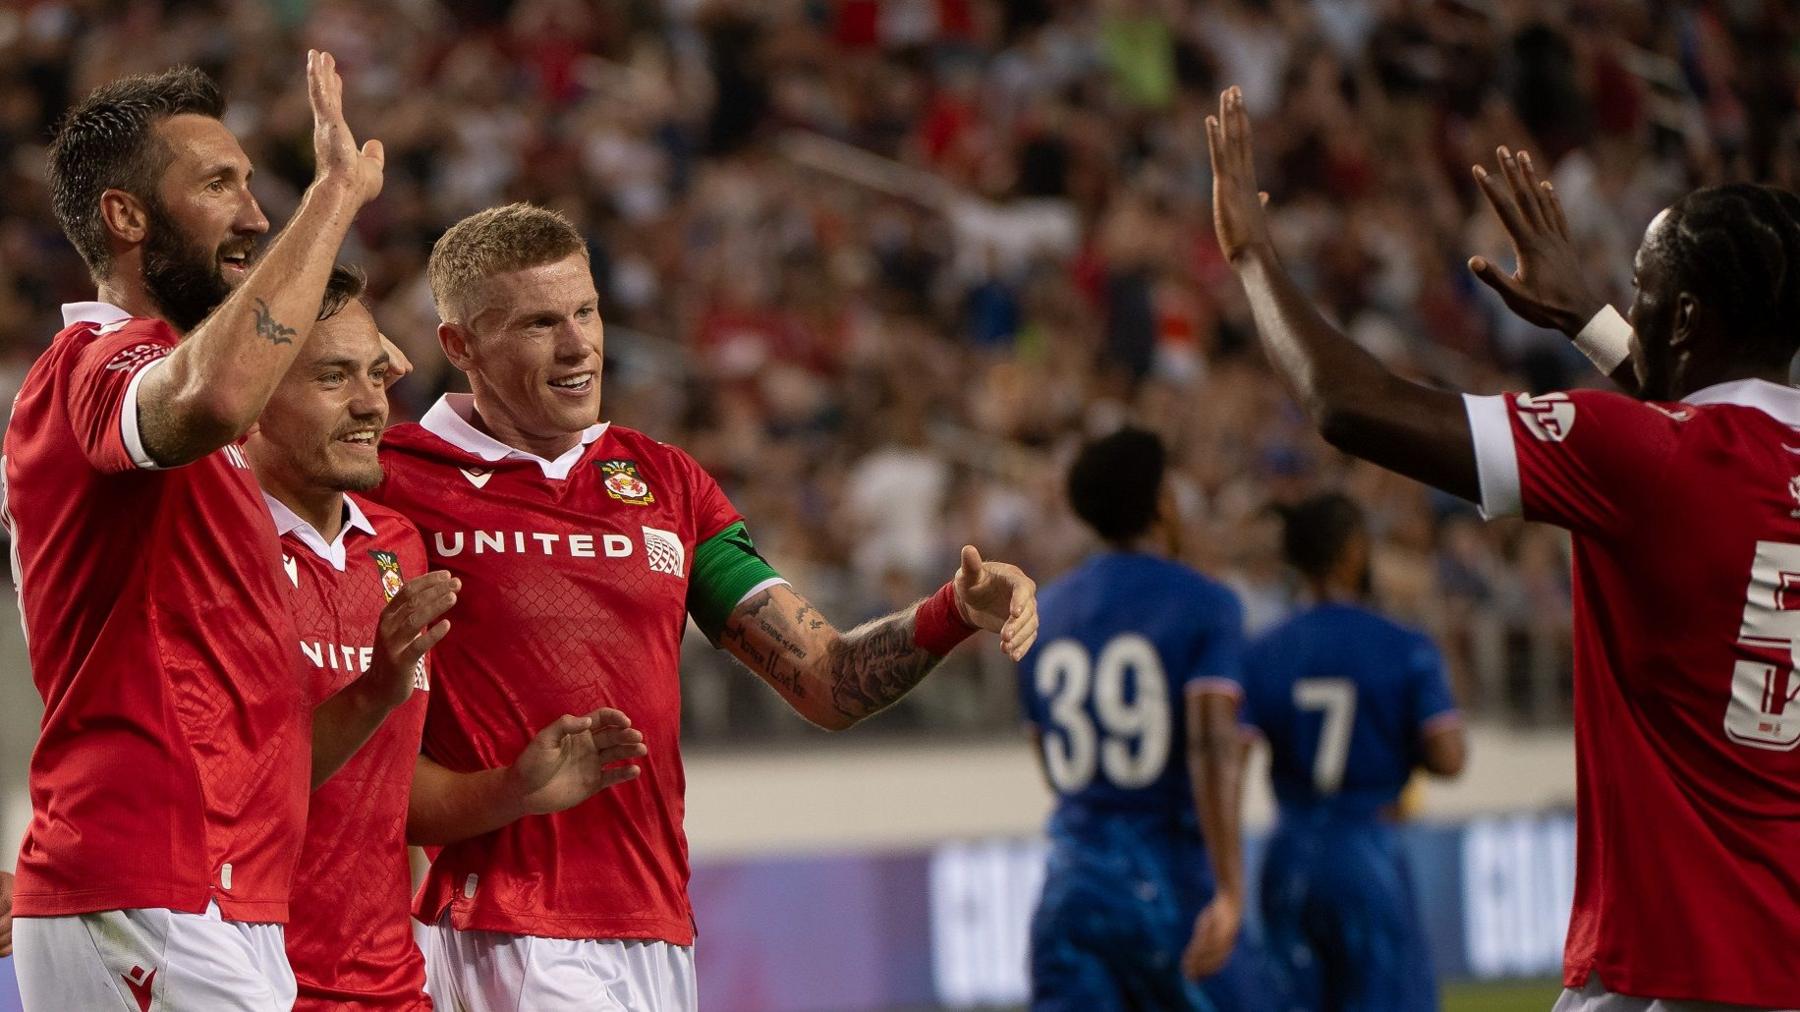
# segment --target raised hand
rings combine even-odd
[[[1255,250],[1273,253],[1268,231],[1265,206],[1268,197],[1257,190],[1250,124],[1240,88],[1233,86],[1221,94],[1219,113],[1206,119],[1206,123],[1213,174],[1213,208],[1216,234],[1221,250],[1228,261],[1235,261]]]
[[[1497,148],[1498,176],[1479,165],[1472,167],[1473,175],[1510,238],[1519,269],[1508,275],[1489,259],[1475,255],[1467,264],[1478,278],[1498,293],[1509,309],[1528,322],[1575,336],[1606,303],[1585,282],[1584,273],[1563,209],[1549,181],[1539,179],[1529,155],[1521,150],[1516,156],[1505,147]]]
[[[967,624],[1000,634],[1002,648],[1015,661],[1021,659],[1036,639],[1038,624],[1035,583],[1018,568],[1009,564],[983,561],[975,546],[964,545],[960,567],[953,581],[957,606]]]
[[[307,59],[307,77],[310,102],[314,119],[314,139],[317,180],[338,179],[350,186],[359,206],[373,200],[379,193],[383,184],[384,150],[381,141],[370,139],[359,148],[345,120],[343,112],[343,84],[330,53],[309,49]]]
[[[368,680],[371,692],[388,706],[396,707],[409,698],[413,690],[415,673],[426,652],[447,634],[451,623],[440,619],[454,604],[462,582],[443,571],[434,571],[408,581],[386,605],[379,616],[374,656],[362,679]]]
[[[517,757],[510,770],[512,785],[524,814],[543,814],[564,810],[607,788],[634,779],[641,771],[632,761],[648,754],[642,733],[632,727],[629,718],[617,709],[603,708],[582,716],[566,715],[541,730]]]
[[[1222,891],[1217,893],[1197,917],[1193,933],[1181,959],[1181,971],[1191,980],[1198,980],[1216,973],[1223,968],[1235,946],[1241,922],[1241,906],[1238,899]]]

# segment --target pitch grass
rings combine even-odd
[[[1442,990],[1442,1012],[1549,1012],[1560,994],[1560,982],[1553,980],[1536,981],[1513,981],[1446,985]]]

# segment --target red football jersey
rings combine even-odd
[[[1800,680],[1795,674],[1800,638],[1800,391],[1757,380],[1708,387],[1681,403],[1655,404],[1597,391],[1468,399],[1486,513],[1515,513],[1570,529],[1573,543],[1573,618],[1578,809],[1576,886],[1565,959],[1565,985],[1579,989],[1596,972],[1607,989],[1628,995],[1777,1007],[1800,1007],[1800,966],[1782,944],[1800,934]]]
[[[33,816],[18,861],[15,914],[48,917],[124,908],[168,908],[199,913],[212,898],[228,920],[283,922],[310,786],[311,699],[302,680],[274,526],[239,446],[227,446],[179,469],[153,470],[137,436],[136,384],[179,340],[169,325],[95,302],[64,307],[68,325],[27,373],[5,436],[5,504],[32,672],[46,709],[29,772]]]
[[[564,938],[648,938],[689,945],[693,939],[684,820],[684,778],[679,749],[680,703],[679,660],[693,547],[741,519],[712,478],[686,454],[629,429],[598,424],[583,433],[583,444],[553,462],[512,450],[468,424],[469,397],[450,394],[417,423],[390,428],[381,444],[386,480],[374,495],[418,525],[433,568],[448,569],[463,580],[450,636],[433,650],[436,679],[425,731],[425,753],[453,770],[476,771],[510,764],[536,732],[562,715],[611,705],[628,714],[650,747],[639,777],[559,814],[526,817],[498,831],[445,848],[436,856],[415,908],[419,918],[434,922],[448,906],[457,928]]]
[[[421,663],[412,697],[392,714],[338,772],[313,792],[286,934],[286,948],[298,987],[297,1009],[333,1010],[353,1002],[358,1009],[427,1010],[424,959],[412,935],[410,912],[411,881],[405,834],[409,794],[427,709],[428,669]],[[346,521],[338,539],[330,545],[279,501],[269,500],[282,541],[282,564],[294,588],[294,615],[303,656],[314,675],[316,698],[322,702],[360,677],[372,660],[380,612],[405,581],[426,572],[425,550],[413,525],[391,510],[346,495]]]

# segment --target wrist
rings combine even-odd
[[[1603,304],[1598,310],[1573,325],[1573,330],[1565,328],[1564,332],[1569,333],[1575,346],[1603,373],[1610,375],[1629,357],[1632,327],[1611,305]]]
[[[1227,254],[1227,260],[1233,269],[1242,271],[1255,267],[1267,267],[1279,262],[1272,240],[1265,238],[1247,243]]]
[[[938,657],[945,656],[957,645],[980,628],[970,619],[956,593],[954,581],[946,584],[919,605],[914,616],[914,645]]]
[[[509,823],[532,812],[529,800],[532,790],[515,764],[506,767],[500,771],[495,783],[495,789],[490,797],[490,809],[494,819],[502,823]]]

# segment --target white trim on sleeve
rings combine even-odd
[[[1488,519],[1522,514],[1522,496],[1515,442],[1506,397],[1502,395],[1481,396],[1464,394],[1464,400],[1478,469],[1481,515]]]
[[[756,584],[744,593],[733,607],[732,611],[756,595],[777,585],[789,585],[789,581],[784,578],[776,576],[764,580]]]
[[[140,469],[157,470],[163,469],[148,453],[142,443],[139,422],[138,394],[140,385],[146,376],[166,360],[165,356],[151,361],[135,372],[129,382],[120,409],[120,428],[123,444],[134,465]]]

